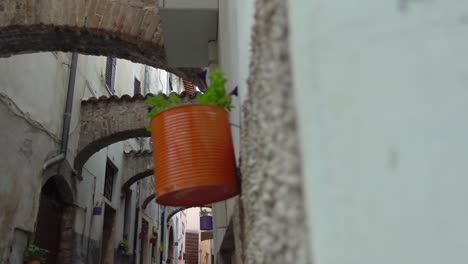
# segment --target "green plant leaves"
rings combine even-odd
[[[25,251],[23,257],[24,261],[38,260],[39,261],[42,263],[46,263],[47,256],[48,252],[48,250],[38,247],[34,245],[30,245]]]
[[[212,105],[216,105],[225,109],[229,111],[231,110],[231,98],[226,91],[225,86],[228,80],[224,78],[224,74],[218,69],[211,72],[209,76],[211,83],[207,89],[205,93],[199,96],[199,103],[202,104]]]
[[[178,95],[174,93],[170,94],[168,98],[161,92],[157,94],[158,95],[147,97],[146,102],[151,108],[150,112],[147,115],[147,117],[151,118],[161,111],[174,106],[181,105],[182,101]],[[151,126],[146,126],[147,131],[151,131]]]
[[[120,249],[125,250],[123,251],[128,252],[129,247],[128,240],[124,239],[120,241],[119,244]]]
[[[150,119],[151,118],[159,112],[163,110],[172,106],[170,101],[166,99],[165,95],[162,93],[160,93],[154,96],[151,96],[146,99],[146,103],[153,108],[151,110],[147,115]]]
[[[173,107],[174,106],[182,104],[182,100],[180,98],[177,94],[172,93],[169,95],[169,99],[171,102]]]
[[[231,97],[226,91],[225,86],[228,80],[224,78],[223,72],[218,69],[210,72],[209,78],[211,81],[210,85],[203,94],[199,94],[198,99],[199,104],[211,105],[215,105],[223,108],[230,111],[232,107],[231,102],[232,102]],[[147,115],[147,117],[151,118],[160,112],[166,109],[179,105],[183,104],[181,99],[176,93],[172,93],[167,97],[161,92],[156,95],[148,97],[145,102],[151,107],[150,111]],[[152,129],[148,126],[146,129],[149,131]]]

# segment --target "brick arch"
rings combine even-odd
[[[168,213],[167,219],[167,223],[169,223],[170,219],[175,215],[180,212],[187,209],[191,208],[193,207],[172,207],[170,211]]]
[[[142,209],[145,210],[148,205],[152,200],[156,198],[155,194],[151,194],[153,195],[148,195],[150,196],[146,197],[142,204]]]
[[[146,130],[146,126],[150,123],[146,115],[148,111],[148,107],[145,102],[145,97],[138,95],[132,97],[125,95],[120,98],[116,96],[109,97],[93,98],[83,101],[81,107],[80,136],[77,153],[74,162],[74,168],[81,175],[81,170],[86,161],[96,152],[105,147],[117,142],[132,138],[141,137],[149,137],[150,133]],[[184,103],[188,104],[196,102],[196,95],[191,96],[183,91],[179,96]],[[144,178],[148,174],[134,176]]]
[[[188,207],[169,207],[167,221],[168,223],[172,217],[176,214],[184,210],[192,208],[198,208],[201,206],[190,206]],[[204,208],[212,208],[210,204],[209,206],[202,206]],[[149,196],[147,199],[150,198]],[[151,202],[151,199],[150,200]]]
[[[122,193],[127,193],[132,185],[138,181],[145,179],[147,177],[153,176],[154,163],[153,160],[153,152],[146,150],[140,151],[142,150],[136,151],[132,150],[124,153],[123,165],[122,168],[123,170],[121,174],[122,176]],[[154,193],[154,185],[149,187],[153,189],[153,193],[147,196],[144,200],[142,204],[143,211],[151,201],[157,197]],[[167,213],[171,215],[171,217],[176,213],[182,210],[186,209],[191,207],[177,207],[167,206]]]
[[[0,2],[0,57],[9,56],[15,54],[49,51],[77,52],[82,54],[111,56],[121,58],[167,70],[185,79],[192,81],[201,87],[205,87],[203,83],[197,76],[199,69],[191,68],[174,68],[168,67],[165,56],[164,43],[159,12],[156,0],[7,0]]]
[[[43,172],[41,179],[41,186],[44,186],[49,179],[54,178],[54,179],[58,186],[59,193],[63,201],[68,204],[74,204],[76,199],[77,192],[77,188],[76,183],[72,178],[73,170],[69,162],[66,160],[60,164],[56,164]]]
[[[122,192],[124,193],[130,190],[130,186],[131,186],[138,181],[153,175],[153,169],[154,165],[152,151],[131,151],[125,153],[124,157],[122,169]]]

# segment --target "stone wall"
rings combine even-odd
[[[308,263],[307,244],[307,230],[305,222],[304,202],[302,190],[301,159],[297,129],[293,86],[291,73],[288,20],[288,2],[283,0],[257,0],[255,21],[252,38],[252,60],[248,85],[248,96],[243,106],[243,116],[241,140],[241,161],[242,189],[241,202],[234,218],[235,230],[240,229],[239,232],[235,232],[236,252],[241,255],[242,263]]]

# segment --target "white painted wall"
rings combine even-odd
[[[230,114],[231,129],[233,137],[236,159],[237,160],[239,156],[241,115],[242,103],[246,97],[247,93],[247,82],[250,60],[250,51],[251,27],[253,23],[254,10],[254,1],[241,0],[237,1],[221,0],[219,2],[218,46],[219,66],[225,74],[228,81],[226,88],[230,91],[236,86],[238,86],[239,97],[233,97],[233,108]],[[236,198],[213,204],[213,208],[215,247],[215,252],[218,251],[224,236],[229,220],[233,212],[233,207]]]
[[[196,207],[192,208],[190,208],[186,210],[185,210],[187,217],[187,230],[198,231],[200,230],[200,208]]]
[[[468,41],[468,1],[403,1],[367,0],[339,1],[299,0],[291,1],[292,45],[295,88],[290,90],[296,95],[302,145],[306,201],[311,228],[311,250],[315,264],[365,264],[466,263],[468,256],[468,204],[467,179],[468,163],[468,77],[467,53]]]
[[[0,92],[11,98],[22,111],[29,114],[31,119],[35,120],[45,127],[59,139],[61,135],[62,121],[69,74],[69,67],[71,55],[63,53],[39,53],[35,54],[19,55],[0,59]],[[53,103],[55,107],[52,107],[49,102]]]
[[[173,254],[173,263],[184,263],[183,259],[179,260],[179,256],[182,256],[185,251],[185,232],[187,228],[187,216],[185,211],[181,211],[172,216],[168,222],[167,227],[165,231],[164,244],[165,244],[164,249],[163,263],[167,263],[167,261],[169,254],[168,249],[169,251],[169,232],[172,227],[174,237]],[[170,209],[166,207],[167,210],[166,213],[170,214]]]

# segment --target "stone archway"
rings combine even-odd
[[[180,212],[187,209],[191,208],[193,207],[171,207],[170,206],[171,210],[168,210],[167,223],[169,223],[170,219],[175,215]]]
[[[152,194],[147,197],[145,199],[142,204],[142,210],[145,210],[149,203],[157,197],[153,194]]]
[[[122,193],[125,193],[129,191],[131,186],[138,181],[153,175],[153,169],[154,165],[152,152],[147,150],[148,151],[134,151],[124,152],[124,157],[123,161],[124,163],[122,167]]]
[[[91,98],[82,102],[81,109],[80,132],[80,136],[77,154],[74,161],[74,167],[81,175],[81,170],[86,161],[96,152],[105,147],[117,142],[132,138],[141,137],[149,137],[150,133],[146,130],[146,126],[150,123],[146,115],[148,111],[148,107],[145,102],[146,97],[140,95],[132,96],[125,95],[120,98],[116,96],[109,97]],[[179,96],[185,104],[196,103],[196,94],[191,97],[188,93],[182,92]],[[142,178],[150,175],[145,174],[137,176]]]
[[[165,56],[164,42],[159,12],[156,0],[9,0],[0,2],[0,57],[9,56],[15,54],[49,51],[77,52],[82,54],[111,56],[121,58],[167,70],[202,87],[205,83],[196,75],[200,70],[196,68],[174,68],[168,67]]]
[[[53,176],[46,181],[42,188],[41,193],[35,233],[34,238],[34,244],[45,249],[50,250],[46,261],[51,264],[60,263],[71,263],[73,251],[73,229],[75,209],[72,205],[73,201],[72,193],[66,181],[60,176]]]

